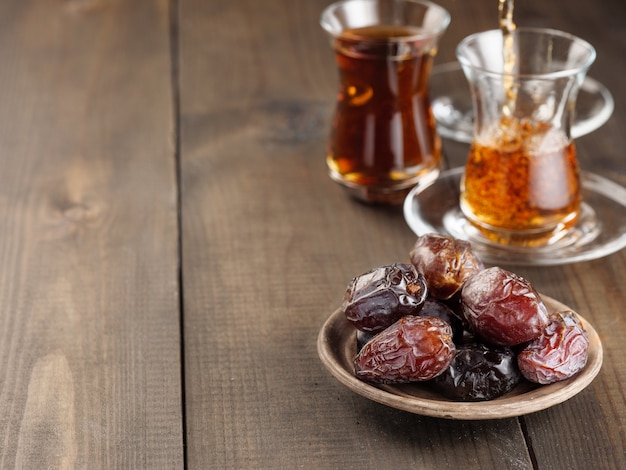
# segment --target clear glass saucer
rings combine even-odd
[[[437,128],[441,136],[460,142],[470,143],[473,131],[473,113],[471,96],[467,81],[458,62],[449,62],[434,67],[430,81],[430,90],[433,113],[437,122]],[[614,108],[614,101],[612,95],[606,87],[590,77],[586,77],[577,97],[574,121],[571,132],[574,139],[592,132],[602,126],[612,115]]]
[[[581,176],[583,191],[583,205],[581,215],[576,225],[563,238],[551,245],[539,247],[510,246],[496,243],[482,236],[467,220],[459,208],[460,182],[464,167],[458,167],[441,173],[438,179],[429,185],[417,185],[407,196],[403,204],[404,217],[409,227],[417,236],[429,233],[440,233],[470,241],[475,251],[485,263],[494,265],[498,263],[516,265],[559,265],[596,259],[617,252],[626,246],[626,188],[612,181],[593,173],[583,172]]]

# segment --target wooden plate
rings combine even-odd
[[[354,392],[376,402],[398,409],[421,415],[450,419],[467,420],[495,419],[519,416],[542,410],[563,402],[575,395],[588,386],[600,371],[603,358],[602,344],[596,331],[585,319],[578,315],[587,331],[589,339],[589,355],[587,364],[579,374],[567,380],[548,385],[537,385],[523,380],[510,392],[494,400],[478,402],[460,402],[447,399],[422,384],[382,385],[373,385],[360,380],[354,376],[353,359],[356,353],[356,330],[345,318],[341,310],[337,310],[328,319],[319,332],[317,343],[319,357],[330,373],[340,382]],[[570,308],[555,300],[541,295],[549,311],[571,310]]]

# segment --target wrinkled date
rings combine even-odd
[[[371,382],[380,383],[404,383],[429,380],[443,372],[449,365],[455,355],[455,346],[452,339],[451,325],[440,319],[432,317],[405,316],[367,342],[356,356],[354,361],[355,373],[358,378]]]
[[[410,255],[411,262],[426,279],[430,295],[434,298],[443,300],[448,299],[461,289],[462,285],[470,276],[484,268],[483,264],[473,252],[469,242],[437,234],[427,234],[419,237],[415,243]]]
[[[548,322],[548,315],[547,310],[539,295],[529,282],[522,277],[498,267],[492,267],[479,272],[470,277],[463,285],[461,296],[461,302],[464,317],[472,331],[485,342],[496,345],[507,346],[514,346],[535,339],[542,333]]]
[[[348,286],[345,295],[342,309],[347,319],[357,328],[365,332],[375,333],[381,331],[404,316],[418,314],[422,307],[427,296],[427,286],[425,278],[410,264],[396,264],[380,267],[354,278]]]
[[[498,348],[489,346],[479,343],[469,343],[457,346],[456,354],[450,366],[440,375],[433,379],[430,383],[433,388],[447,398],[460,401],[481,401],[494,399],[513,389],[519,381],[520,376],[514,351],[508,347]]]
[[[554,313],[550,315],[548,324],[541,336],[527,344],[518,354],[518,363],[521,373],[527,380],[541,384],[548,384],[558,381],[564,380],[573,376],[583,369],[587,363],[589,343],[588,336],[577,316],[571,311]]]
[[[546,307],[538,293],[525,278],[498,267],[486,268],[473,252],[468,242],[435,234],[419,236],[410,254],[411,264],[395,264],[374,269],[353,279],[346,291],[342,308],[344,315],[356,328],[357,353],[354,359],[355,376],[367,382],[395,384],[421,382],[450,400],[469,401],[491,400],[509,392],[523,379],[540,384],[548,384],[572,377],[585,367],[588,357],[589,339],[578,317],[569,311],[549,315]]]
[[[427,298],[419,314],[421,316],[430,316],[439,318],[449,323],[452,329],[453,335],[453,341],[458,342],[462,339],[464,331],[462,321],[452,309],[443,303],[435,299]]]

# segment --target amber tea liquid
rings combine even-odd
[[[508,232],[513,239],[518,232],[531,241],[534,234],[539,242],[543,236],[557,230],[564,230],[572,226],[577,220],[580,203],[580,187],[579,172],[574,144],[560,131],[545,124],[533,124],[505,119],[495,136],[476,141],[472,144],[466,165],[461,198],[461,207],[468,218],[477,226],[485,229],[485,234],[496,241],[507,242],[502,234]]]
[[[419,30],[411,27],[378,25],[344,31],[335,41],[335,50],[340,76],[340,87],[327,157],[327,161],[332,178],[345,185],[362,191],[361,197],[371,201],[391,202],[394,197],[400,202],[405,195],[396,191],[413,187],[423,174],[438,169],[441,157],[441,143],[436,131],[427,91],[434,53],[425,50],[416,38],[414,43],[389,39],[394,38],[415,37]]]

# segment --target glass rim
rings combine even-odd
[[[352,3],[373,4],[382,3],[411,4],[423,6],[427,9],[431,8],[438,11],[442,16],[441,24],[436,28],[426,31],[421,31],[418,33],[404,36],[375,39],[371,37],[361,36],[354,34],[347,36],[350,39],[366,39],[369,41],[378,41],[387,43],[406,42],[438,37],[446,31],[451,21],[451,15],[449,11],[440,5],[430,0],[339,0],[325,7],[320,16],[320,25],[329,35],[336,38],[342,36],[345,30],[337,31],[329,22],[327,18],[332,12],[347,4]],[[382,23],[371,23],[362,25],[363,27],[376,25]]]
[[[468,67],[476,71],[495,77],[510,77],[524,79],[552,79],[562,77],[570,77],[587,71],[596,59],[597,55],[596,49],[587,41],[573,34],[558,29],[538,27],[517,27],[512,34],[514,35],[525,34],[539,36],[548,36],[557,37],[568,40],[581,46],[588,50],[588,57],[580,65],[568,67],[561,70],[541,73],[524,73],[506,72],[502,70],[495,70],[485,67],[478,66],[468,59],[461,51],[465,47],[471,42],[482,36],[492,34],[503,35],[502,30],[498,29],[492,29],[474,33],[462,39],[456,48],[456,57],[463,67]]]

